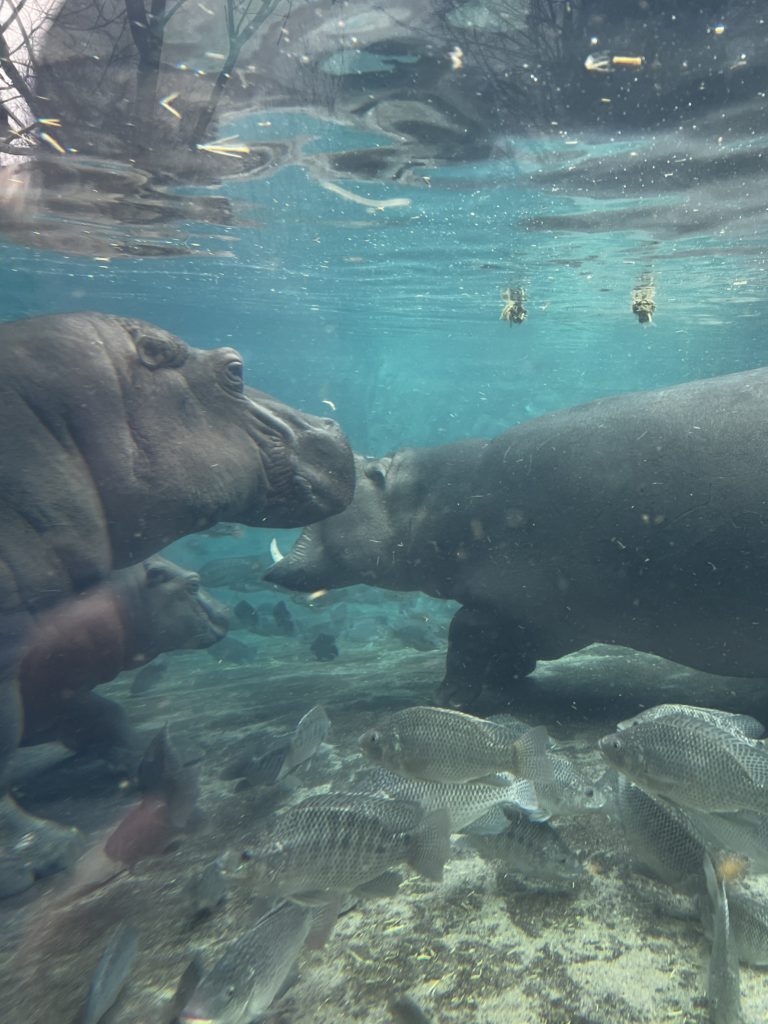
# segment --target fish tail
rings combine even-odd
[[[538,726],[530,729],[519,738],[513,745],[512,772],[518,776],[540,784],[552,781],[552,769],[548,754],[549,744],[549,739],[546,727]]]
[[[442,881],[444,865],[450,853],[450,829],[451,825],[449,813],[444,807],[426,814],[420,826],[414,834],[407,861],[420,875],[435,881]]]

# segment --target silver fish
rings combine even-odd
[[[138,949],[138,936],[134,929],[124,923],[120,923],[112,930],[106,947],[95,969],[90,985],[81,1024],[98,1024],[117,1000],[131,973]]]
[[[762,897],[751,892],[729,889],[728,897],[730,929],[739,962],[762,967],[768,966],[768,905]],[[703,907],[701,916],[705,934],[712,938],[712,924],[711,917]]]
[[[506,870],[528,877],[545,880],[572,880],[580,878],[584,873],[584,867],[553,826],[545,822],[532,822],[522,810],[506,804],[503,809],[507,822],[507,829],[497,834],[466,835],[465,842],[470,846],[484,859],[500,862]]]
[[[450,850],[450,821],[445,809],[427,813],[417,803],[355,794],[329,794],[310,798],[277,816],[271,829],[254,849],[248,851],[249,874],[258,890],[265,894],[283,896],[346,893],[378,877],[400,863],[407,863],[425,877],[439,881]]]
[[[552,775],[546,760],[548,737],[544,726],[530,729],[518,739],[504,726],[460,712],[436,707],[418,706],[394,712],[360,737],[359,744],[366,756],[375,763],[406,776],[427,781],[460,783],[483,778],[501,771],[537,781],[549,781]]]
[[[693,894],[701,891],[704,884],[703,874],[704,844],[684,812],[668,802],[657,799],[646,793],[623,776],[618,776],[613,806],[618,816],[635,864],[642,872],[682,891]]]
[[[547,781],[538,781],[534,783],[536,794],[540,808],[549,815],[574,815],[601,810],[605,807],[609,795],[606,788],[599,782],[591,782],[567,757],[550,752],[546,755],[551,773],[551,779]]]
[[[285,901],[259,919],[253,927],[230,945],[210,971],[204,975],[179,1018],[185,1024],[247,1024],[268,1008],[286,980],[308,936],[312,923],[311,909]]]
[[[326,737],[330,728],[330,722],[323,706],[317,705],[309,710],[301,719],[297,725],[284,760],[278,773],[276,781],[280,781],[284,776],[309,759],[314,755]]]
[[[705,812],[687,808],[686,812],[692,824],[707,844],[714,848],[734,851],[748,858],[750,874],[768,874],[768,816],[747,811],[729,812]]]
[[[199,874],[192,878],[188,888],[191,906],[194,915],[210,914],[226,898],[228,887],[226,872],[227,863],[230,858],[229,853],[222,856],[209,863]]]
[[[729,906],[724,883],[718,879],[711,858],[707,855],[703,862],[708,898],[708,906],[704,913],[710,918],[712,939],[707,985],[707,997],[710,1008],[710,1019],[713,1024],[743,1024],[740,995],[740,973],[738,959],[730,927]]]
[[[449,815],[451,832],[458,832],[481,816],[490,808],[501,803],[513,803],[522,805],[531,810],[538,810],[535,793],[530,782],[501,772],[490,780],[461,783],[445,783],[411,779],[383,768],[369,770],[356,784],[355,791],[419,803],[427,812],[444,807]]]
[[[300,720],[293,733],[273,740],[265,751],[257,756],[242,755],[232,761],[222,776],[228,778],[244,777],[251,785],[271,786],[276,784],[315,754],[326,737],[330,727],[330,722],[324,709],[318,705],[309,710]]]
[[[617,732],[632,727],[640,722],[649,721],[671,714],[681,714],[700,719],[750,738],[761,738],[765,733],[765,728],[758,720],[748,715],[695,706],[669,703],[659,705],[649,708],[627,720],[620,722],[617,726]]]
[[[726,811],[747,810],[768,813],[768,750],[760,741],[746,738],[702,719],[679,714],[669,714],[656,719],[637,723],[632,727],[605,737],[599,741],[600,751],[608,762],[646,791],[668,798],[681,806],[708,811]]]

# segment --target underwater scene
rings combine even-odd
[[[0,1018],[9,1024],[750,1024],[768,1020],[768,304],[768,7],[754,0],[0,0]]]

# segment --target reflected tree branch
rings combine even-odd
[[[282,0],[260,0],[255,14],[251,15],[255,0],[225,0],[225,14],[228,42],[228,52],[224,63],[216,79],[207,104],[201,112],[190,141],[191,148],[195,148],[206,136],[223,94],[227,87],[244,45],[248,42],[271,13],[278,7]]]

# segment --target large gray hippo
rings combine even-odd
[[[7,766],[22,733],[16,672],[34,620],[52,606],[104,581],[112,570],[139,562],[183,534],[207,528],[220,519],[256,526],[298,526],[341,510],[351,498],[354,479],[351,453],[335,422],[302,414],[257,391],[244,388],[242,359],[234,349],[197,350],[163,329],[135,319],[92,313],[33,318],[0,326],[0,794],[6,790]],[[0,797],[0,894],[16,891],[37,875],[53,870],[72,859],[73,832],[24,815],[7,793]]]
[[[655,391],[611,397],[530,420],[491,440],[468,440],[435,448],[406,449],[381,460],[358,458],[355,500],[343,513],[304,531],[294,549],[267,573],[267,580],[306,592],[360,583],[454,599],[463,605],[452,620],[442,700],[470,704],[483,686],[496,687],[531,672],[538,658],[555,659],[597,641],[623,645],[709,672],[754,677],[768,676],[768,367]]]
[[[227,634],[228,609],[200,587],[200,576],[158,555],[139,564],[111,573],[107,580],[37,615],[18,669],[23,715],[22,746],[58,739],[73,750],[94,752],[116,766],[132,771],[140,749],[121,705],[93,693],[92,688],[112,680],[122,671],[148,664],[162,652],[211,646]]]

